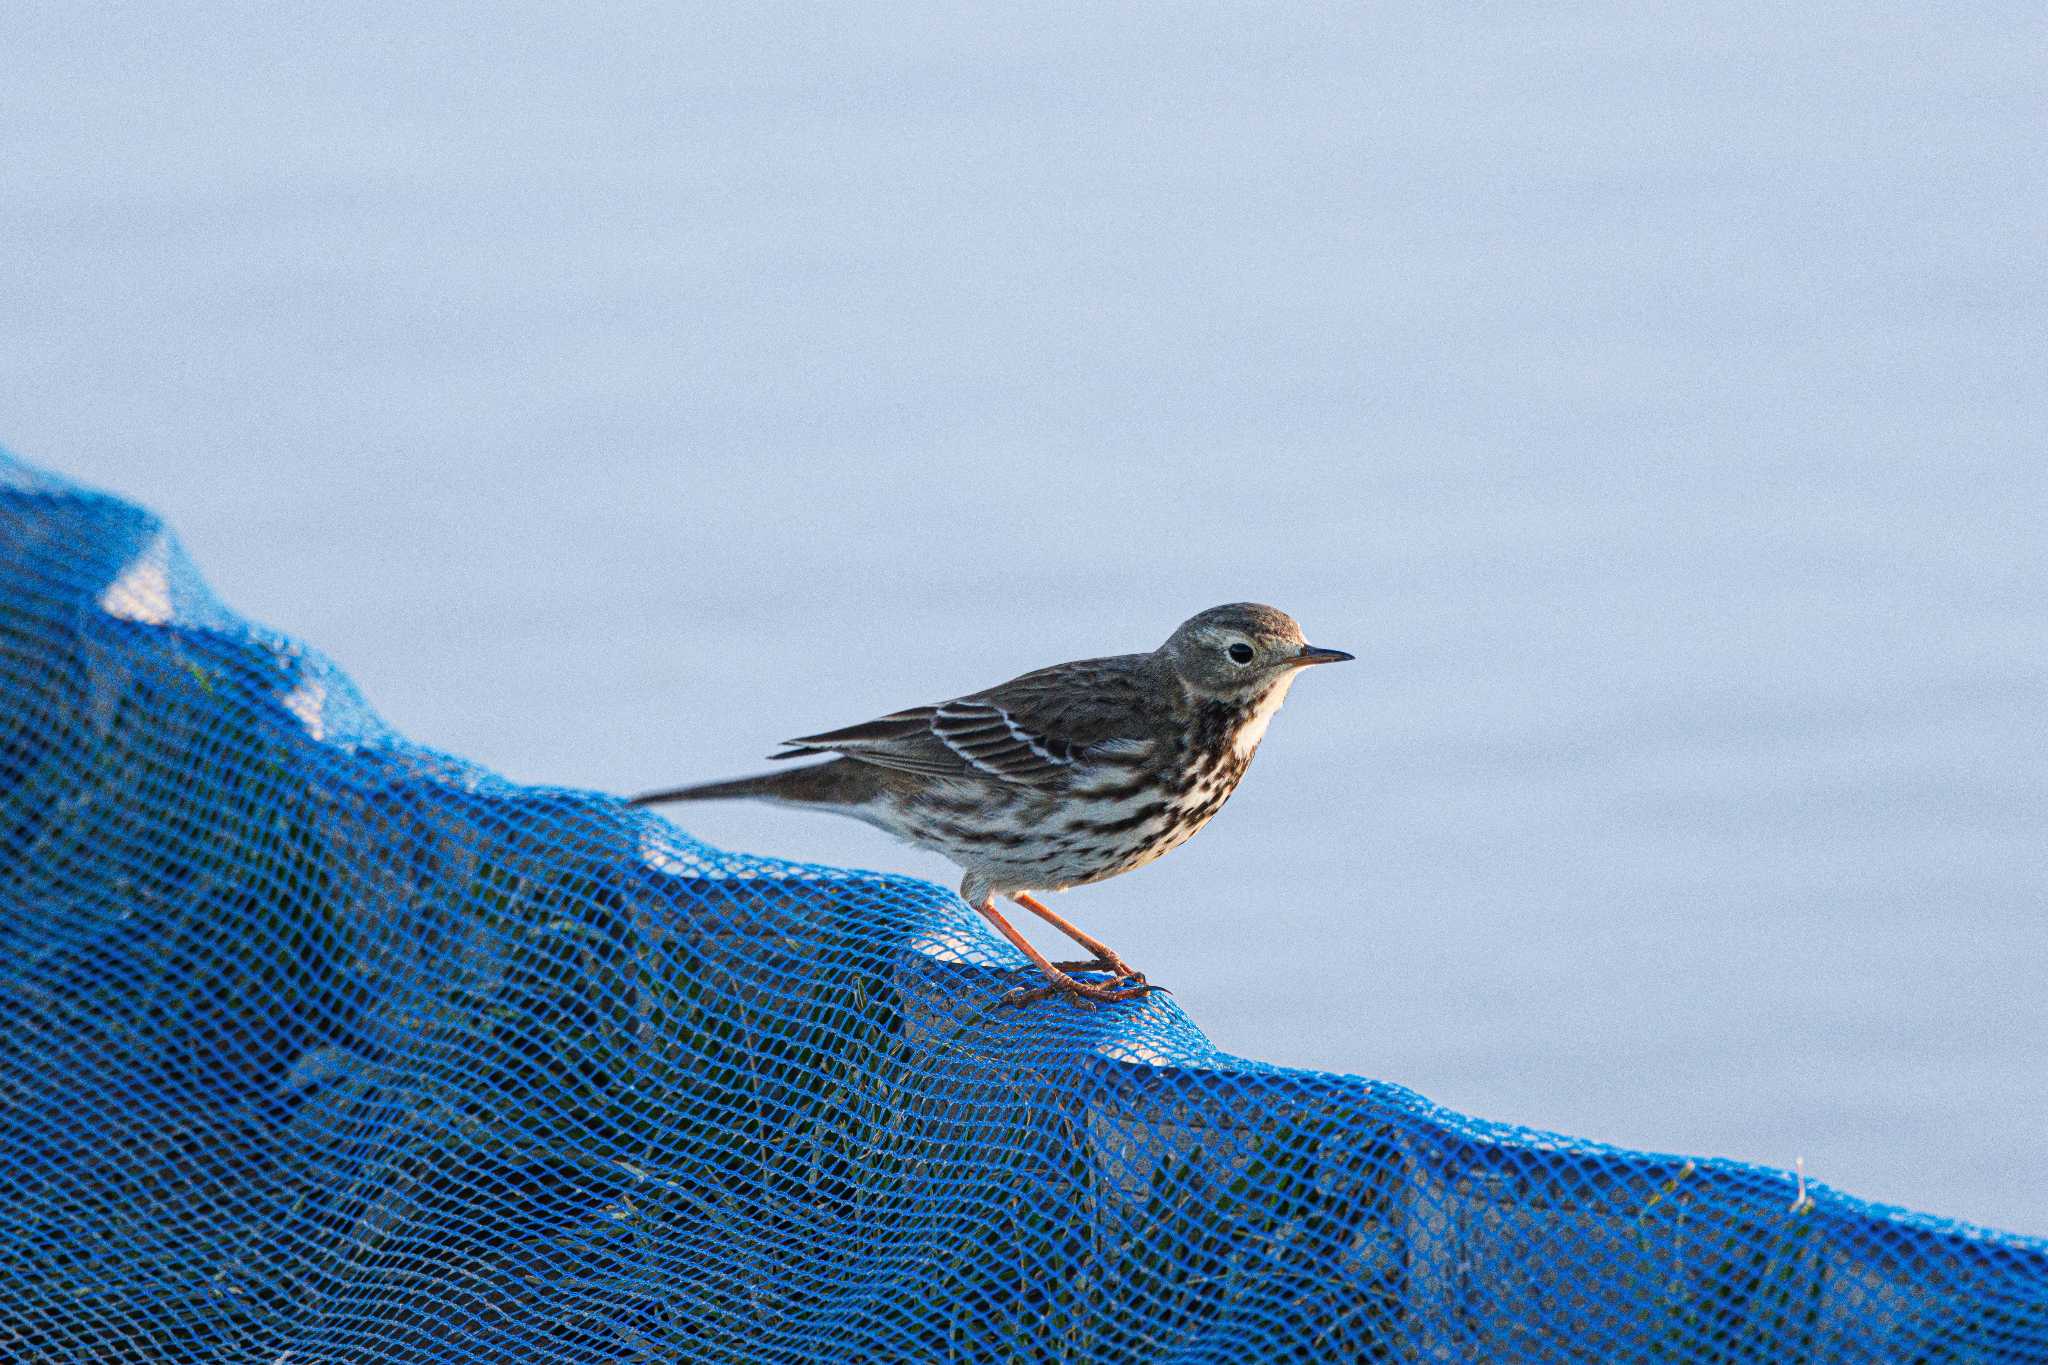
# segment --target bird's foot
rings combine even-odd
[[[1113,954],[1084,960],[1054,962],[1054,966],[1066,972],[1085,971],[1107,973],[1120,982],[1127,981],[1143,985],[1147,980],[1143,973],[1134,969]]]
[[[1140,974],[1126,971],[1122,976],[1106,984],[1064,977],[1036,987],[1013,990],[1003,997],[1003,1004],[1021,1006],[1058,996],[1065,997],[1078,1008],[1088,1008],[1098,1004],[1115,1004],[1143,998],[1164,988],[1147,983]]]

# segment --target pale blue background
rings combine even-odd
[[[749,771],[775,740],[979,686],[1057,658],[1151,646],[1193,609],[1245,596],[1276,602],[1362,662],[1306,677],[1234,803],[1199,840],[1156,867],[1061,902],[1161,981],[1229,1048],[1392,1079],[1471,1111],[1626,1143],[1792,1164],[1853,1192],[2048,1234],[2048,471],[2048,34],[2039,5],[1034,7],[1027,18],[891,8],[512,7],[126,5],[114,16],[17,2],[0,21],[0,442],[165,511],[231,603],[329,649],[401,728],[524,779],[621,789]],[[848,822],[728,807],[689,813],[693,829],[730,846],[948,876],[948,868]]]

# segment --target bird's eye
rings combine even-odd
[[[1243,642],[1238,642],[1228,646],[1227,653],[1230,659],[1240,665],[1250,664],[1254,656],[1254,651],[1251,646]]]

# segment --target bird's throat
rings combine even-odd
[[[1242,718],[1231,740],[1233,752],[1241,760],[1248,761],[1260,743],[1274,714],[1279,710],[1294,680],[1295,672],[1289,671],[1280,675],[1264,692],[1253,699],[1250,705],[1241,712]]]
[[[1193,771],[1205,775],[1229,769],[1231,782],[1242,773],[1263,737],[1274,713],[1279,709],[1292,682],[1292,674],[1282,676],[1263,692],[1242,699],[1210,700],[1198,709],[1188,735]]]

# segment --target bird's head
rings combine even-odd
[[[1298,670],[1304,666],[1352,659],[1349,653],[1307,645],[1298,624],[1285,613],[1260,603],[1235,603],[1205,610],[1183,623],[1156,652],[1195,695],[1221,700],[1248,702],[1276,689],[1283,695]]]

